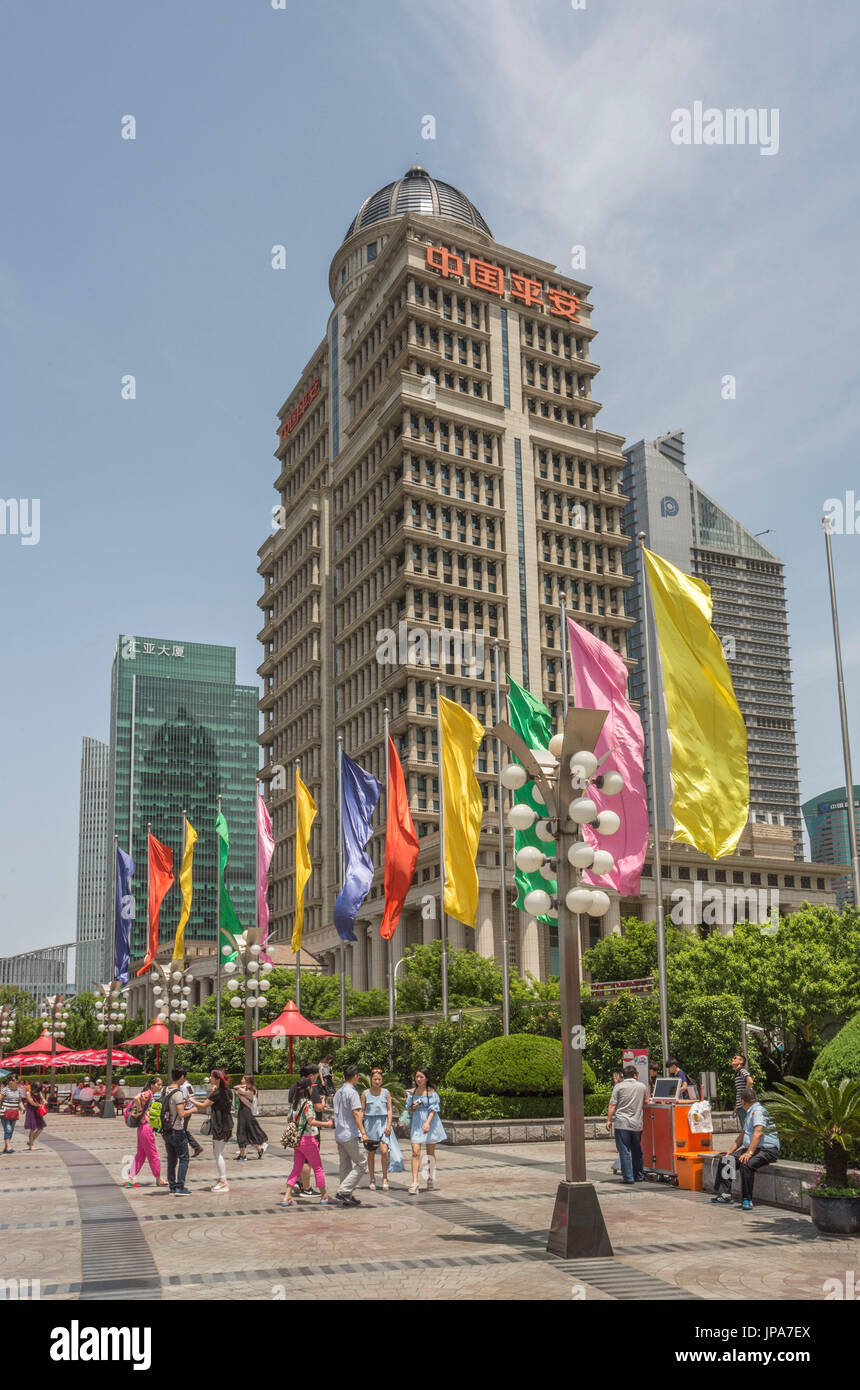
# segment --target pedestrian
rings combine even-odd
[[[736,1138],[731,1149],[722,1156],[718,1167],[713,1204],[732,1204],[731,1192],[735,1167],[732,1156],[737,1153],[740,1168],[743,1211],[753,1210],[752,1197],[756,1172],[763,1166],[776,1161],[780,1150],[780,1142],[776,1129],[765,1108],[759,1101],[753,1088],[748,1086],[741,1097],[744,1114],[744,1129]]]
[[[210,1190],[220,1194],[229,1192],[224,1154],[224,1149],[232,1134],[232,1110],[233,1098],[228,1078],[222,1069],[213,1069],[210,1074],[210,1088],[204,1100],[191,1102],[195,1110],[208,1110],[210,1113],[208,1121],[213,1147],[213,1155],[216,1168],[217,1180]],[[203,1132],[208,1132],[204,1121]]]
[[[241,1079],[241,1084],[234,1089],[239,1101],[236,1135],[239,1152],[235,1157],[237,1162],[246,1159],[245,1149],[249,1143],[256,1147],[258,1158],[262,1159],[264,1153],[268,1147],[268,1137],[256,1120],[257,1091],[253,1075],[245,1074]]]
[[[46,1127],[44,1118],[47,1110],[40,1081],[27,1081],[26,1085],[25,1098],[25,1128],[28,1132],[28,1149],[32,1151],[39,1135]]]
[[[18,1081],[13,1075],[3,1087],[0,1097],[0,1107],[2,1107],[2,1116],[4,1143],[4,1154],[13,1152],[12,1143],[15,1126],[20,1116],[22,1100]]]
[[[681,1083],[678,1094],[679,1099],[686,1099],[691,1098],[689,1094],[688,1088],[691,1083],[689,1077],[680,1067],[677,1061],[674,1057],[669,1057],[667,1064],[667,1068],[671,1076],[681,1081]]]
[[[111,1096],[113,1100],[115,1108],[115,1116],[122,1116],[126,1101],[126,1097],[123,1085],[123,1080],[121,1079],[117,1082],[112,1083],[111,1090]]]
[[[320,1087],[325,1097],[332,1098],[335,1093],[335,1088],[333,1082],[333,1072],[332,1070],[333,1054],[326,1054],[320,1061],[318,1070],[320,1079]]]
[[[407,1092],[406,1111],[411,1117],[412,1183],[408,1190],[408,1195],[417,1195],[419,1188],[419,1173],[422,1151],[426,1152],[429,1172],[427,1191],[435,1190],[436,1155],[436,1144],[446,1140],[447,1136],[440,1119],[441,1102],[438,1094],[433,1087],[429,1069],[423,1066],[415,1072],[415,1087]]]
[[[390,1153],[396,1164],[400,1159],[399,1171],[403,1171],[402,1158],[394,1131],[392,1099],[389,1090],[382,1086],[383,1072],[381,1068],[371,1068],[370,1087],[362,1092],[362,1116],[369,1143],[375,1147],[368,1149],[369,1186],[371,1191],[376,1191],[375,1172],[375,1148],[379,1146],[382,1172],[382,1191],[389,1191],[388,1177]]]
[[[280,1204],[284,1207],[296,1207],[300,1205],[295,1196],[295,1189],[299,1185],[303,1167],[308,1166],[312,1169],[320,1196],[320,1205],[327,1207],[338,1206],[337,1201],[327,1195],[326,1178],[321,1162],[318,1140],[318,1127],[334,1128],[334,1121],[318,1119],[312,1097],[313,1084],[309,1077],[302,1077],[295,1085],[290,1117],[297,1127],[299,1138],[294,1150],[294,1161],[292,1170],[287,1180],[284,1198]]]
[[[162,1103],[160,1122],[167,1155],[167,1178],[170,1195],[192,1195],[186,1186],[186,1177],[189,1160],[187,1135],[185,1127],[187,1114],[191,1114],[183,1089],[186,1073],[183,1068],[174,1068],[171,1073],[171,1082],[159,1096]]]
[[[299,1079],[308,1079],[311,1084],[311,1101],[319,1121],[324,1120],[325,1110],[325,1093],[320,1083],[319,1066],[315,1063],[302,1065]],[[305,1162],[301,1176],[301,1182],[297,1189],[298,1195],[302,1197],[317,1195],[317,1191],[312,1185],[310,1166]],[[298,1089],[298,1081],[290,1089],[288,1096],[290,1107],[294,1105]],[[321,1152],[321,1133],[317,1132],[317,1142]],[[326,1128],[333,1127],[326,1124]]]
[[[647,1087],[640,1081],[635,1067],[628,1066],[624,1068],[622,1080],[614,1086],[609,1105],[606,1126],[608,1132],[614,1126],[614,1135],[621,1165],[622,1181],[624,1185],[631,1185],[635,1182],[644,1181],[644,1167],[641,1143],[641,1134],[643,1126],[643,1107],[648,1094]]]
[[[611,1169],[612,1174],[621,1174],[621,1168],[620,1157],[616,1149],[616,1156]],[[613,1088],[623,1080],[623,1072],[614,1071],[612,1074],[612,1082]]]
[[[743,1130],[745,1119],[745,1113],[742,1102],[744,1093],[747,1088],[752,1086],[752,1081],[750,1073],[747,1067],[747,1057],[738,1051],[731,1057],[730,1064],[734,1072],[734,1080],[736,1096],[736,1106],[734,1111],[740,1130]]]
[[[354,1195],[354,1190],[367,1170],[367,1153],[363,1145],[368,1137],[364,1127],[361,1100],[353,1082],[358,1075],[358,1066],[351,1064],[344,1068],[344,1083],[334,1094],[334,1135],[338,1150],[339,1162],[339,1185],[335,1200],[345,1207],[356,1207],[362,1205]]]
[[[190,1158],[197,1158],[202,1154],[203,1149],[190,1129],[190,1119],[194,1112],[193,1108],[187,1109],[184,1124],[187,1141],[191,1151]],[[194,1100],[194,1086],[187,1078],[187,1072],[183,1071],[183,1079],[180,1085],[184,1100],[188,1102]]]
[[[652,1063],[649,1066],[649,1080],[648,1084],[649,1090],[649,1095],[653,1096],[655,1086],[660,1074],[659,1069],[656,1064]],[[616,1074],[613,1074],[613,1084],[616,1084],[614,1079]]]
[[[140,1186],[136,1179],[146,1161],[155,1177],[157,1187],[168,1187],[167,1180],[161,1177],[161,1163],[156,1144],[155,1134],[148,1118],[149,1109],[156,1093],[160,1092],[162,1088],[161,1078],[157,1075],[153,1075],[146,1082],[132,1104],[131,1112],[133,1119],[137,1120],[137,1151],[129,1177],[124,1186],[128,1188],[136,1188]]]

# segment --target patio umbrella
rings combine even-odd
[[[5,1066],[21,1070],[26,1066],[42,1067],[50,1061],[50,1053],[41,1053],[25,1055],[19,1052],[11,1055],[0,1060]]]
[[[341,1035],[326,1030],[311,1022],[302,1016],[295,1003],[291,999],[276,1020],[253,1033],[253,1037],[289,1037],[289,1069],[292,1074],[293,1037],[332,1037]]]
[[[107,1049],[87,1049],[79,1052],[74,1052],[63,1058],[61,1063],[54,1064],[82,1065],[104,1067],[107,1063]],[[112,1062],[120,1066],[142,1066],[141,1060],[119,1049],[112,1049]]]
[[[168,1043],[168,1027],[163,1024],[155,1022],[141,1034],[134,1038],[125,1040],[125,1047],[156,1045],[157,1052],[156,1067],[159,1068],[160,1050],[160,1045]],[[194,1045],[194,1040],[188,1040],[174,1034],[174,1045]]]

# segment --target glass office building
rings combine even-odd
[[[162,843],[173,849],[175,882],[161,909],[161,942],[173,939],[181,905],[178,879],[182,853],[183,812],[199,835],[195,850],[193,904],[185,939],[215,942],[217,926],[218,847],[214,828],[219,796],[231,839],[226,882],[239,918],[247,927],[255,923],[257,716],[258,689],[235,684],[235,652],[233,648],[124,635],[117,642],[112,675],[110,784],[113,790],[109,834],[105,978],[112,978],[114,928],[113,835],[123,850],[130,848],[135,865],[134,890],[137,912],[132,933],[132,959],[144,955],[147,933],[147,826]]]
[[[109,804],[109,745],[92,737],[83,737],[81,762],[75,982],[77,992],[90,991],[94,980],[102,978],[105,927],[104,892]]]
[[[811,858],[826,863],[850,866],[851,859],[846,788],[842,786],[823,793],[804,803],[802,809],[811,848]],[[854,898],[852,875],[850,871],[834,881],[839,910],[854,904]],[[860,825],[860,786],[853,787],[855,824]]]

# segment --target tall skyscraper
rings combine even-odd
[[[713,597],[713,627],[721,638],[748,735],[751,819],[788,827],[794,834],[795,858],[803,859],[803,847],[788,622],[783,565],[777,556],[702,490],[686,473],[684,434],[680,430],[650,442],[640,441],[624,449],[623,487],[627,498],[622,525],[630,537],[645,532],[645,544],[683,571],[707,582]],[[626,597],[627,611],[635,621],[627,650],[637,663],[630,682],[630,696],[640,704],[647,731],[647,700],[641,619],[642,613],[637,547],[625,556],[625,567],[633,581]],[[668,737],[662,700],[655,709],[655,734],[660,747],[661,786],[658,790],[658,815],[661,827],[671,827]],[[651,753],[646,736],[646,779],[650,787]]]
[[[851,865],[851,857],[848,820],[848,803],[845,785],[815,796],[803,804],[802,810],[810,842],[812,859],[831,864]],[[854,892],[852,875],[850,871],[834,881],[839,909],[854,904]],[[860,827],[860,786],[854,785],[854,822]]]
[[[435,681],[488,728],[493,722],[493,645],[498,642],[503,689],[507,671],[560,713],[562,690],[559,601],[565,595],[569,612],[624,655],[628,619],[622,598],[631,581],[622,571],[621,437],[597,429],[589,288],[532,255],[497,243],[482,215],[463,193],[416,167],[363,201],[331,263],[329,285],[334,305],[323,337],[279,412],[275,526],[260,550],[264,765],[277,847],[272,869],[272,928],[282,940],[292,931],[294,903],[295,760],[320,809],[312,834],[313,873],[305,895],[305,945],[333,970],[339,945],[331,914],[339,885],[335,810],[337,743],[384,782],[384,710],[389,713],[421,846],[416,877],[395,941],[396,948],[440,936],[437,755]],[[510,911],[512,877],[503,903],[499,879],[494,745],[487,739],[476,762],[487,813],[478,859],[479,909],[476,932],[450,920],[450,941],[500,957],[503,915],[509,913],[512,963],[541,977],[558,966],[554,932]],[[384,820],[380,809],[370,850],[377,873],[358,922],[348,970],[357,986],[385,983],[385,958],[378,931],[383,905]]]
[[[109,813],[109,744],[84,736],[81,757],[75,982],[77,992],[91,990],[93,981],[102,979],[105,946],[104,888],[107,863],[106,857]]]
[[[112,670],[110,770],[111,805],[106,903],[106,979],[112,978],[114,959],[114,834],[125,851],[130,847],[136,870],[132,885],[136,902],[136,917],[132,932],[132,957],[144,955],[147,932],[147,825],[157,839],[173,849],[176,881],[161,909],[162,940],[173,934],[181,910],[178,880],[182,851],[183,811],[199,835],[194,858],[194,901],[185,939],[215,941],[218,909],[218,851],[214,825],[219,794],[231,837],[227,879],[232,901],[244,926],[255,923],[258,689],[235,684],[235,652],[234,648],[123,635],[118,639]]]

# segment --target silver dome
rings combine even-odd
[[[431,177],[424,168],[416,165],[409,169],[402,178],[387,185],[366,199],[361,205],[346,234],[345,241],[356,232],[384,219],[412,212],[424,216],[439,216],[474,227],[492,236],[490,229],[482,215],[465,195],[451,185]]]

